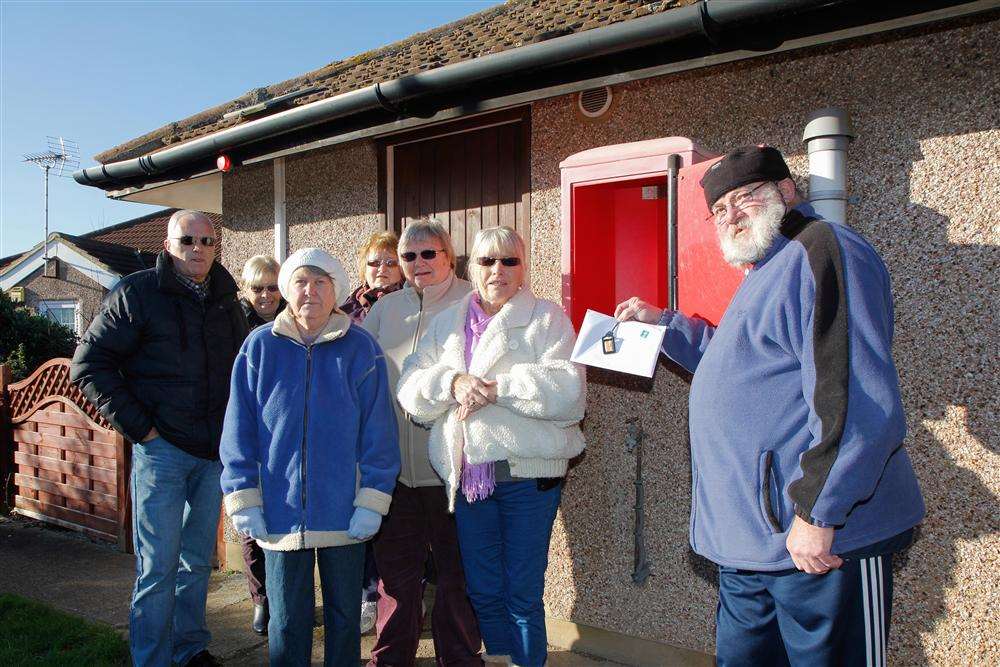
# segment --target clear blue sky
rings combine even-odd
[[[45,150],[47,135],[66,136],[80,144],[82,166],[92,166],[95,154],[164,125],[239,96],[252,89],[285,80],[343,58],[390,43],[496,5],[498,1],[442,0],[322,2],[16,2],[0,0],[0,195],[0,257],[22,252],[42,240],[42,170],[21,162],[23,154]],[[152,212],[159,207],[108,200],[99,189],[79,185],[70,178],[50,177],[49,230],[81,233]]]

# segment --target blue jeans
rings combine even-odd
[[[310,664],[313,640],[314,596],[314,565],[318,562],[322,591],[324,623],[324,666],[357,667],[360,661],[360,600],[366,545],[360,543],[341,546],[289,551],[265,550],[267,596],[270,613],[268,636],[270,664],[275,667]]]
[[[515,664],[525,667],[542,666],[547,658],[547,641],[543,603],[544,581],[552,526],[561,497],[561,484],[547,490],[539,490],[535,479],[521,481],[499,482],[490,498],[469,504],[459,491],[455,509],[461,554],[466,576],[466,587],[478,619],[480,631],[488,654],[510,656]]]
[[[159,437],[133,447],[131,482],[133,534],[137,575],[131,603],[129,640],[134,665],[169,666],[172,661],[181,665],[206,648],[211,638],[205,619],[205,610],[222,495],[220,484],[221,462],[194,457]]]

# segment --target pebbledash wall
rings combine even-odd
[[[1000,320],[1000,21],[995,20],[768,57],[615,87],[613,109],[602,119],[590,123],[577,114],[573,95],[535,103],[532,112],[531,275],[537,295],[560,300],[559,162],[573,153],[597,146],[675,135],[691,137],[714,151],[763,140],[782,149],[803,186],[808,166],[801,139],[805,114],[823,105],[849,108],[859,136],[849,152],[850,224],[863,233],[885,258],[893,279],[896,331],[895,348],[910,431],[905,444],[916,466],[929,512],[914,547],[898,562],[890,655],[896,664],[991,664],[1000,654],[1000,625],[992,607],[1000,597],[1000,448],[998,331]],[[716,575],[712,565],[691,553],[687,541],[690,481],[686,412],[688,384],[682,373],[665,363],[658,369],[653,389],[589,383],[586,456],[572,469],[552,541],[545,599],[548,616],[713,653]],[[351,265],[359,242],[382,223],[377,211],[377,158],[371,142],[358,142],[286,160],[290,247],[319,244]],[[273,189],[271,164],[227,174],[224,183],[224,263],[235,273],[250,254],[272,252]],[[636,418],[645,432],[646,540],[654,573],[643,588],[631,583],[634,458],[625,449],[625,420]],[[748,396],[746,410],[773,409]]]
[[[78,304],[81,332],[85,331],[96,314],[107,291],[91,278],[57,259],[55,260],[58,272],[57,277],[46,276],[42,267],[19,283],[25,287],[25,304],[37,310],[40,302],[46,300],[74,300]]]

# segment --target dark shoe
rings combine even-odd
[[[255,604],[252,623],[252,631],[261,636],[267,635],[267,630],[269,619],[268,607],[266,603],[261,604]]]
[[[185,665],[185,667],[221,667],[222,663],[206,650],[202,650],[190,659]]]

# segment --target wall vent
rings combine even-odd
[[[590,118],[596,118],[605,114],[611,106],[612,98],[612,93],[611,88],[607,86],[590,89],[580,92],[578,98],[578,107],[583,115]]]

